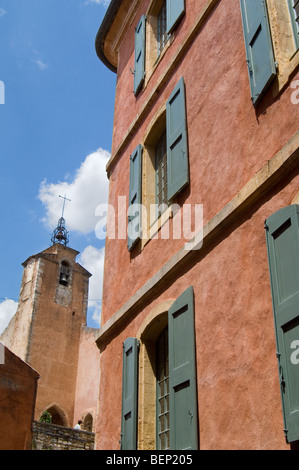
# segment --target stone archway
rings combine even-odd
[[[62,426],[67,427],[68,425],[67,419],[65,414],[61,407],[57,404],[56,403],[52,403],[52,404],[45,408],[46,409],[42,412],[46,411],[50,413],[52,418],[52,424],[58,425]]]
[[[87,413],[84,418],[83,421],[83,430],[90,432],[94,431],[93,430],[93,417],[91,413]]]

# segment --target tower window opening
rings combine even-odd
[[[60,272],[59,283],[64,286],[68,286],[69,285],[70,277],[70,267],[68,263],[64,261],[61,264]]]

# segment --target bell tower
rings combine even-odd
[[[65,221],[62,215],[52,236],[52,245],[40,253],[30,256],[23,264],[24,269],[17,312],[0,338],[6,346],[38,372],[40,376],[37,393],[35,419],[39,419],[44,410],[50,410],[57,423],[66,426],[72,426],[74,417],[74,408],[81,330],[86,325],[89,279],[91,274],[75,260],[79,252],[69,247],[68,233],[65,227]]]

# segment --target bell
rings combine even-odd
[[[56,237],[58,240],[62,240],[64,237],[63,238],[63,233],[60,231],[59,231],[56,236]]]
[[[67,286],[68,282],[67,277],[65,273],[62,273],[60,277],[60,284],[65,285],[63,286]]]

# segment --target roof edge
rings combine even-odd
[[[104,46],[107,35],[110,30],[114,20],[117,14],[123,0],[111,0],[111,1],[105,15],[100,27],[96,36],[95,43],[95,47],[97,55],[99,58],[112,72],[117,73],[117,68],[112,64],[110,62],[105,55],[104,50]]]

